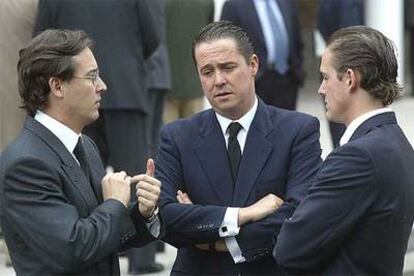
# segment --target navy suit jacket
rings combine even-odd
[[[0,212],[1,226],[17,275],[120,275],[116,252],[127,247],[143,245],[153,240],[139,212],[136,203],[132,205],[129,211],[118,200],[107,200],[103,202],[102,195],[101,180],[105,172],[96,147],[89,137],[82,136],[86,154],[91,170],[91,182],[88,181],[75,159],[58,138],[45,127],[29,116],[21,133],[3,152],[0,159]]]
[[[247,33],[253,44],[255,49],[255,53],[258,55],[260,63],[258,78],[268,69],[267,58],[267,51],[265,39],[257,12],[253,0],[229,0],[225,2],[222,10],[221,19],[230,21],[239,26]],[[289,65],[293,76],[298,83],[303,83],[304,79],[303,65],[303,43],[298,16],[295,4],[289,0],[275,0],[280,8],[286,26],[289,39]]]
[[[285,218],[289,217],[308,191],[310,181],[320,166],[319,122],[316,118],[297,112],[288,111],[266,105],[259,100],[258,108],[247,135],[236,184],[233,184],[224,137],[215,114],[212,109],[200,113],[189,119],[181,120],[168,124],[161,129],[160,151],[156,163],[156,176],[162,183],[160,212],[166,227],[166,242],[179,248],[172,274],[187,273],[196,275],[217,274],[237,274],[241,272],[251,274],[278,274],[279,270],[271,257],[273,234],[279,230]],[[229,253],[209,252],[196,249],[195,244],[211,242],[219,240],[219,229],[228,206],[241,207],[251,205],[269,193],[273,193],[282,198],[285,202],[275,213],[259,221],[242,226],[236,239],[247,262],[236,266]],[[175,198],[178,189],[188,193],[194,205],[179,204]]]
[[[323,0],[319,2],[317,22],[317,27],[326,42],[331,34],[341,28],[358,25],[364,25],[364,0]]]
[[[334,150],[324,162],[309,193],[290,219],[285,222],[278,237],[274,253],[277,262],[290,273],[330,275],[402,275],[404,256],[414,217],[414,153],[412,147],[397,124],[395,114],[390,112],[374,116],[363,123],[355,132],[348,143]]]

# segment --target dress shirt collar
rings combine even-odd
[[[224,137],[226,137],[229,135],[228,132],[228,126],[233,122],[237,122],[241,124],[242,128],[242,130],[246,132],[247,133],[249,129],[257,110],[258,105],[258,101],[256,96],[255,101],[251,109],[244,115],[239,119],[234,121],[225,117],[221,115],[216,112],[215,113],[221,128]]]
[[[71,129],[62,123],[51,117],[45,113],[37,109],[34,119],[40,123],[48,129],[62,142],[69,152],[73,155],[73,151],[77,143],[80,136],[75,132]]]
[[[358,117],[352,121],[346,129],[345,133],[343,135],[340,140],[340,146],[344,145],[344,144],[348,143],[352,136],[359,126],[363,124],[365,121],[374,116],[384,113],[393,111],[391,108],[387,107],[386,108],[382,108],[373,110],[363,114]]]

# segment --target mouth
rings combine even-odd
[[[215,95],[215,98],[224,98],[232,94],[231,92],[227,91],[222,91],[218,93]]]

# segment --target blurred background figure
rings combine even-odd
[[[152,132],[149,119],[152,108],[151,101],[162,98],[161,94],[156,95],[148,92],[148,88],[165,88],[165,84],[147,86],[148,69],[145,62],[156,50],[159,44],[160,34],[160,28],[155,27],[156,16],[153,16],[147,0],[119,1],[115,0],[97,1],[67,0],[39,0],[39,9],[34,32],[36,33],[44,29],[53,28],[84,29],[96,42],[95,55],[100,68],[100,74],[108,86],[108,90],[102,99],[99,119],[87,127],[84,132],[95,141],[100,151],[105,166],[111,166],[116,171],[124,170],[129,175],[134,175],[144,172],[149,147],[148,140]],[[137,260],[136,251],[132,249],[127,255],[131,261],[129,269],[130,273],[140,273],[134,270]],[[147,259],[143,261],[145,266],[154,259],[149,254]],[[131,200],[136,199],[135,190],[131,189]]]
[[[18,59],[18,49],[22,48],[31,38],[37,9],[37,0],[4,0],[0,2],[0,23],[2,27],[0,29],[0,58],[1,62],[0,71],[0,91],[1,95],[0,112],[0,150],[3,150],[8,142],[15,138],[22,127],[25,116],[25,111],[19,108],[21,104],[17,88],[17,71],[16,66]]]
[[[357,25],[364,25],[364,0],[320,0],[317,15],[317,29],[320,33],[324,41],[327,41],[331,34],[340,28]],[[329,121],[329,128],[331,135],[333,146],[335,148],[339,146],[339,141],[345,130],[345,125]]]
[[[17,84],[17,71],[16,66],[18,59],[18,49],[20,49],[31,39],[37,8],[38,0],[2,0],[0,3],[0,56],[1,63],[0,70],[0,95],[1,99],[0,104],[0,151],[2,151],[9,142],[17,136],[23,124],[26,112],[19,108],[21,105]],[[5,252],[6,260],[6,265],[11,266],[10,258],[7,252],[7,248],[1,237],[0,240],[1,251]]]
[[[204,101],[203,95],[191,54],[191,47],[193,39],[200,29],[204,26],[213,21],[214,11],[214,0],[166,0],[166,27],[167,45],[170,58],[171,74],[172,86],[171,91],[167,94],[164,113],[164,122],[166,123],[181,118],[189,117],[203,109]]]
[[[151,10],[157,31],[160,35],[160,44],[155,52],[149,58],[146,62],[147,76],[147,83],[149,107],[149,111],[147,117],[147,142],[149,151],[148,154],[151,158],[155,158],[158,150],[159,135],[159,131],[163,121],[163,117],[164,103],[166,94],[171,87],[169,57],[166,45],[165,26],[165,0],[152,0],[147,2]],[[133,248],[128,251],[129,269],[129,274],[140,274],[158,272],[164,269],[163,265],[155,262],[155,256],[158,248],[162,252],[164,245],[162,241],[155,241],[141,248]]]
[[[408,49],[410,50],[406,51],[407,58],[408,56],[409,58],[409,64],[407,72],[409,72],[409,77],[408,79],[410,80],[411,90],[406,92],[409,94],[414,95],[414,52],[413,54],[414,46],[414,1],[410,0],[405,0],[404,2],[405,8],[404,6],[405,18],[405,26],[407,30],[408,36]]]
[[[294,1],[284,0],[230,0],[225,2],[222,10],[221,19],[231,21],[246,31],[252,42],[259,57],[260,67],[258,75],[256,79],[256,92],[265,103],[275,106],[295,111],[297,98],[298,90],[304,81],[304,74],[302,66],[303,60],[303,44],[300,26],[296,6]]]

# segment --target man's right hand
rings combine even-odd
[[[103,200],[111,199],[119,200],[126,208],[129,203],[131,194],[130,185],[130,177],[123,171],[115,173],[110,173],[106,174],[102,181]]]
[[[238,218],[238,225],[241,226],[247,223],[260,220],[276,211],[283,203],[284,201],[280,198],[273,194],[268,194],[252,205],[245,207],[239,209]]]

